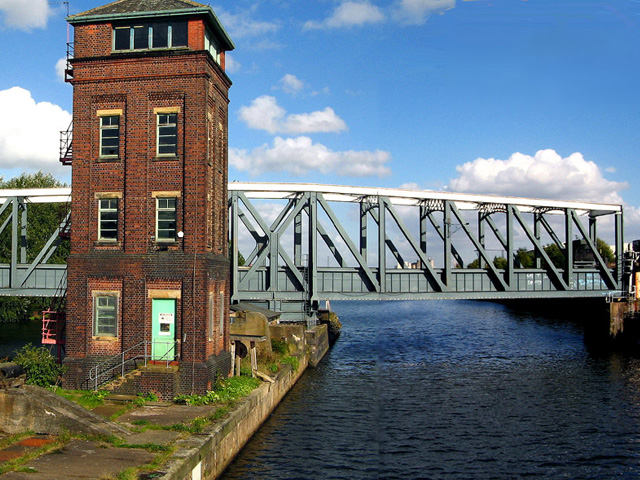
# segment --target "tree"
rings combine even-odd
[[[612,249],[603,239],[597,238],[596,244],[596,248],[598,252],[604,260],[606,264],[610,264],[615,262],[615,255]]]
[[[495,256],[493,260],[493,263],[497,270],[498,269],[506,269],[508,264],[507,259],[501,256],[500,257],[496,256]]]

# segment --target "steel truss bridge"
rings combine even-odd
[[[600,297],[622,288],[623,216],[622,206],[588,203],[408,190],[304,184],[229,183],[232,290],[232,300],[258,303],[284,313],[313,312],[320,300],[490,299],[569,297]],[[607,262],[598,251],[598,223],[606,223],[618,256],[613,264]],[[550,244],[561,254],[561,266],[550,257]],[[250,252],[240,266],[239,244],[246,253],[247,239]],[[522,265],[525,253],[531,265]],[[502,259],[501,265],[493,260],[497,257]]]
[[[284,313],[283,318],[314,314],[321,300],[498,299],[569,297],[601,297],[623,289],[623,210],[619,205],[392,189],[306,184],[234,183],[229,183],[229,216],[232,302],[252,302]],[[71,189],[33,189],[29,190],[0,190],[0,245],[9,245],[9,257],[0,261],[0,296],[53,296],[66,286],[66,266],[47,263],[69,226],[68,217],[63,218],[40,252],[28,252],[29,204],[70,202]],[[599,233],[604,233],[617,254],[612,264],[598,252]]]

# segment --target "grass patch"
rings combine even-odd
[[[0,464],[0,475],[13,471],[19,470],[23,472],[35,472],[35,470],[28,467],[24,467],[25,464],[38,457],[44,454],[52,452],[63,447],[68,440],[63,437],[58,437],[54,442],[43,446],[35,450],[26,453],[22,457],[10,460]]]
[[[19,442],[24,439],[33,435],[34,435],[34,431],[27,431],[22,433],[10,435],[4,438],[0,439],[0,449],[2,449]]]
[[[297,357],[293,356],[288,356],[281,359],[281,363],[284,364],[288,364],[292,366],[293,371],[297,371],[299,367],[299,360]]]
[[[260,380],[249,376],[238,376],[220,380],[214,390],[208,392],[203,395],[179,395],[174,398],[174,402],[189,405],[206,405],[216,403],[225,403],[234,401],[249,394],[261,384]]]
[[[87,409],[91,410],[99,406],[104,404],[104,398],[110,393],[107,391],[96,391],[98,392],[82,390],[68,390],[58,387],[52,387],[51,391],[68,400],[78,404]]]

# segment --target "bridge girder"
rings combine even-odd
[[[596,223],[599,218],[613,215],[615,251],[622,252],[622,208],[617,205],[524,199],[520,198],[319,185],[229,183],[232,302],[252,302],[292,314],[313,312],[320,300],[345,299],[433,299],[437,298],[486,299],[569,297],[598,297],[621,288],[621,264],[618,259],[614,266],[607,265],[597,248]],[[588,264],[576,262],[573,253],[574,235],[591,254]],[[519,264],[518,245],[528,244],[536,264],[525,268]],[[555,243],[564,257],[563,265],[557,266],[544,248]],[[495,266],[491,253],[493,245],[504,252],[505,267]],[[471,253],[479,268],[464,268],[463,256]],[[244,266],[239,265],[240,244],[251,251]],[[345,216],[345,205],[356,206],[357,220],[353,211]],[[414,263],[405,262],[405,258],[416,258]],[[583,218],[588,218],[588,226],[583,225]],[[328,261],[319,262],[324,254]]]

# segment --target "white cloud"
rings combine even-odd
[[[254,37],[276,32],[280,27],[276,23],[256,21],[251,18],[251,11],[243,12],[239,14],[232,14],[220,7],[215,7],[214,10],[232,39]]]
[[[255,98],[250,106],[244,106],[239,109],[239,116],[250,128],[267,131],[272,134],[280,133],[293,134],[338,132],[347,131],[347,125],[331,108],[327,107],[323,110],[302,114],[289,114],[279,105],[274,97],[265,95]]]
[[[455,0],[399,0],[392,8],[394,20],[407,25],[421,25],[425,23],[430,15],[437,13],[441,13],[455,7]]]
[[[311,138],[304,136],[294,138],[287,138],[275,137],[273,146],[264,145],[251,151],[231,148],[229,152],[230,164],[239,170],[250,172],[253,176],[265,172],[286,172],[296,175],[305,175],[313,172],[356,177],[385,176],[391,173],[390,168],[386,165],[392,157],[388,152],[380,151],[352,151],[334,152],[324,145],[312,142]]]
[[[629,188],[627,183],[610,181],[604,178],[600,169],[594,162],[585,160],[582,154],[574,153],[564,158],[552,149],[538,151],[534,156],[515,153],[506,160],[480,158],[456,167],[459,176],[449,182],[451,190],[461,192],[469,192],[555,199],[576,200],[611,203],[623,203],[619,191]]]
[[[65,80],[65,72],[67,65],[67,61],[66,57],[63,57],[58,60],[55,66],[56,76],[59,80],[64,82]]]
[[[50,8],[47,0],[0,0],[0,11],[4,26],[11,28],[28,31],[34,28],[46,28],[47,20],[50,14]]]
[[[422,190],[417,182],[406,182],[397,187],[398,189],[407,190]]]
[[[227,54],[225,54],[225,70],[226,72],[231,74],[239,72],[241,69],[241,64],[237,61],[236,61],[234,57],[230,56],[227,52]]]
[[[398,23],[406,25],[423,25],[431,15],[441,13],[455,7],[457,0],[396,0],[386,11],[372,4],[368,0],[356,1],[347,0],[338,5],[331,15],[322,21],[307,21],[304,25],[304,29],[324,29],[345,28],[385,22],[389,18]]]
[[[30,92],[20,87],[14,87],[7,90],[0,91],[0,109],[10,114],[0,116],[0,156],[3,168],[41,169],[49,172],[53,172],[62,168],[58,160],[59,150],[60,130],[66,130],[71,121],[71,114],[56,105],[46,102],[37,103],[32,97]]]
[[[309,21],[305,23],[304,28],[307,29],[338,28],[360,26],[370,24],[379,23],[385,21],[385,16],[380,8],[366,1],[346,1],[337,6],[332,15],[323,21],[319,22]]]
[[[280,87],[285,93],[292,95],[296,95],[302,91],[305,87],[304,82],[292,74],[287,74],[279,81]]]

